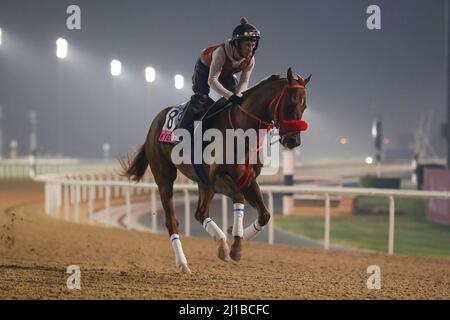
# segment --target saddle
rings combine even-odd
[[[161,142],[166,142],[175,144],[179,141],[173,132],[176,129],[179,122],[182,118],[183,114],[187,109],[188,102],[172,107],[166,115],[166,118],[158,140]],[[228,109],[233,104],[224,98],[222,98],[215,102],[210,97],[204,107],[204,111],[194,118],[194,122],[198,120],[202,121],[202,129],[205,130],[212,127],[210,122],[208,123],[209,120]],[[195,164],[193,159],[194,155],[193,148],[194,144],[192,144],[191,155],[191,162],[194,170],[197,176],[202,183],[207,186],[211,184],[210,183],[202,164]],[[195,128],[193,125],[188,128],[188,129],[192,135]]]
[[[187,101],[182,104],[176,105],[172,107],[166,115],[165,121],[158,139],[158,141],[176,144],[178,142],[177,137],[173,134],[183,116],[184,111],[185,112],[190,101]],[[225,98],[221,98],[215,102],[210,97],[203,107],[203,112],[195,115],[193,121],[202,121],[203,126],[205,131],[208,127],[208,121],[222,112],[229,108],[232,104],[228,102]],[[191,134],[193,133],[193,123],[188,129]]]

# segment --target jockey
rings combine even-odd
[[[232,34],[232,38],[223,43],[210,46],[202,50],[201,54],[196,63],[192,78],[194,94],[187,105],[179,124],[178,128],[188,129],[198,115],[204,111],[205,106],[210,99],[208,95],[210,91],[210,87],[216,92],[223,97],[226,103],[240,104],[242,94],[248,87],[249,81],[255,62],[254,54],[257,48],[260,37],[260,33],[253,25],[249,24],[246,18],[241,18],[240,25],[235,28]],[[241,72],[239,83],[234,74]]]

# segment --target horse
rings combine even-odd
[[[175,145],[158,141],[158,135],[161,130],[170,107],[162,110],[152,121],[144,144],[136,151],[134,156],[122,161],[123,175],[136,182],[140,181],[149,166],[156,182],[165,214],[165,222],[175,255],[176,268],[183,273],[191,273],[183,251],[179,234],[179,224],[174,207],[173,194],[173,184],[177,176],[177,170],[198,184],[198,204],[195,213],[195,218],[213,238],[217,245],[217,256],[224,261],[240,261],[242,256],[242,241],[253,239],[267,224],[271,216],[263,201],[262,193],[256,179],[260,174],[262,166],[260,162],[252,165],[244,163],[226,164],[201,164],[210,184],[202,182],[191,164],[174,164],[171,157],[171,152]],[[236,104],[207,121],[209,126],[217,129],[224,133],[226,129],[271,129],[275,127],[279,129],[280,142],[283,147],[290,149],[300,146],[301,142],[300,131],[306,130],[308,124],[301,119],[306,107],[306,86],[312,75],[304,79],[289,68],[285,78],[274,74],[243,93],[241,105]],[[233,200],[234,222],[231,231],[234,241],[229,249],[225,234],[210,217],[209,213],[211,201],[216,193],[229,197]],[[258,211],[258,216],[255,222],[244,229],[243,225],[244,207],[245,200]],[[248,147],[245,152],[248,157]]]

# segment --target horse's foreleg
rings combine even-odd
[[[232,198],[233,202],[233,206],[234,220],[232,230],[232,234],[234,238],[234,241],[231,247],[230,254],[231,258],[236,261],[240,261],[241,257],[242,247],[242,241],[244,233],[243,225],[244,209],[244,197],[240,190],[233,179],[227,174],[220,174],[215,180],[215,185],[214,187],[215,191],[219,192],[228,196]]]
[[[214,191],[210,188],[203,187],[199,183],[199,199],[197,209],[195,215],[196,220],[200,222],[203,226],[206,231],[211,235],[216,242],[218,247],[218,256],[221,260],[225,261],[229,261],[229,250],[228,246],[226,242],[226,235],[209,216],[209,212],[211,201],[214,195]]]
[[[242,191],[246,200],[254,207],[258,210],[258,217],[255,222],[250,225],[244,229],[243,236],[243,240],[250,240],[262,231],[269,221],[271,216],[265,205],[263,201],[262,195],[258,183],[254,180],[250,185],[250,186]]]

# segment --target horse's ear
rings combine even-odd
[[[305,87],[310,80],[312,75],[312,74],[310,74],[304,81],[304,82]]]
[[[292,83],[293,81],[293,73],[291,67],[289,67],[287,73],[287,79],[289,83]]]

